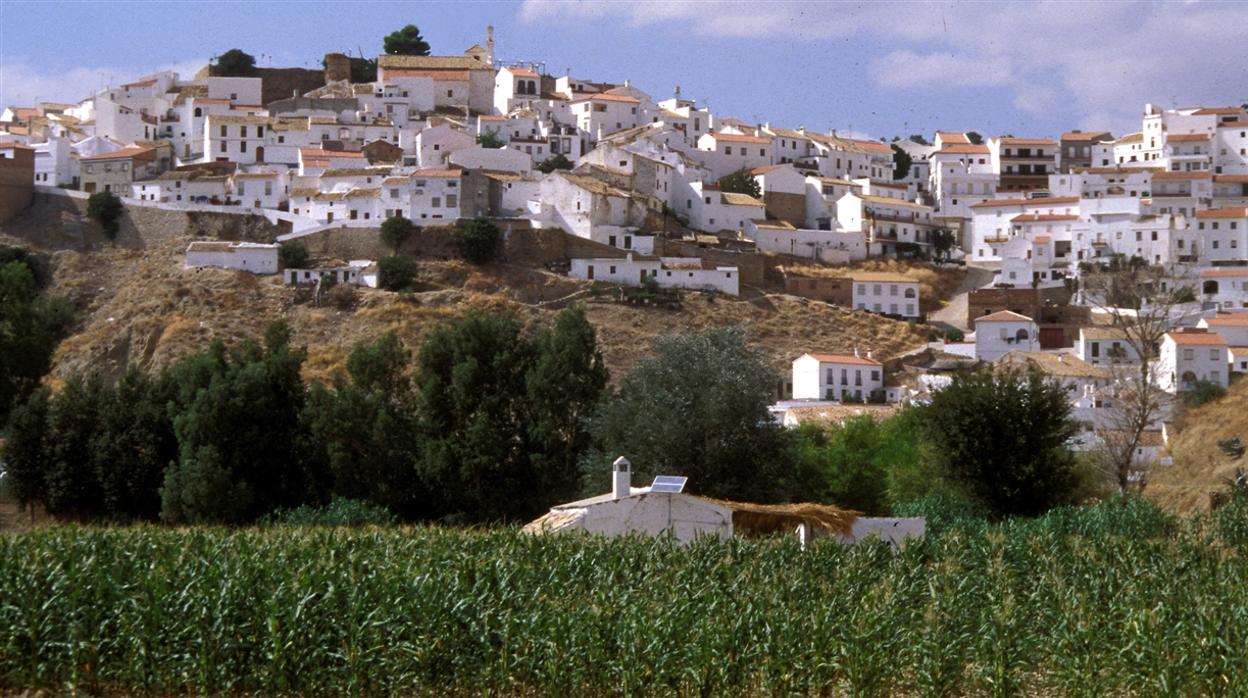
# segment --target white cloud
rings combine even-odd
[[[784,2],[572,2],[526,0],[520,11],[521,20],[532,23],[556,18],[619,23],[632,27],[670,26],[704,37],[801,40],[814,43],[853,36],[873,40],[881,47],[879,55],[867,55],[866,77],[884,89],[966,89],[992,87],[1012,90],[1014,107],[1029,113],[1056,112],[1084,125],[1092,118],[1103,119],[1099,128],[1138,129],[1142,104],[1226,104],[1248,101],[1248,63],[1244,31],[1248,24],[1248,2],[1145,3],[1141,2],[1095,3],[1045,2],[976,3],[900,2],[896,3]]]
[[[63,71],[52,71],[21,61],[12,61],[6,59],[0,63],[0,106],[30,106],[39,101],[76,103],[110,84],[115,85],[135,80],[145,75],[166,70],[174,70],[184,79],[189,79],[201,68],[207,64],[207,59],[192,60],[155,67],[123,68],[101,66],[93,67],[78,67]]]

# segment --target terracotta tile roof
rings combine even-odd
[[[194,97],[196,103],[201,105],[230,104],[230,100],[221,98]]]
[[[1248,120],[1244,120],[1239,120],[1222,122],[1218,124],[1218,128],[1243,128],[1248,127]]]
[[[761,229],[784,230],[797,230],[794,226],[786,221],[776,220],[765,220],[755,219],[751,221],[756,227]]]
[[[1004,145],[1031,145],[1054,146],[1059,145],[1057,141],[1051,139],[1039,138],[1006,137],[1002,137],[999,142]]]
[[[1117,142],[1121,143],[1142,142],[1142,132],[1136,132],[1134,133],[1128,134],[1121,137]]]
[[[213,114],[208,114],[207,118],[211,123],[216,124],[268,125],[269,121],[269,117],[259,116],[229,115]]]
[[[892,154],[892,150],[891,146],[877,141],[853,139],[846,138],[845,140],[857,147],[867,151],[883,154]]]
[[[1032,318],[1007,310],[1002,310],[983,316],[974,319],[974,322],[1031,322]]]
[[[1061,135],[1060,140],[1065,141],[1075,141],[1112,140],[1112,135],[1110,132],[1084,131],[1069,131]]]
[[[1076,204],[1080,202],[1080,197],[1046,197],[1048,198],[1028,199],[1005,199],[989,200],[974,204],[969,207],[973,208],[991,208],[1013,206],[1050,206],[1070,204]]]
[[[1195,345],[1218,346],[1227,346],[1228,344],[1226,340],[1217,334],[1201,331],[1189,331],[1180,332],[1171,332],[1164,335],[1179,345]]]
[[[784,167],[784,165],[770,165],[768,166],[757,167],[750,170],[748,174],[755,175],[762,175],[778,169]]]
[[[812,357],[822,363],[831,363],[859,365],[882,366],[881,362],[873,359],[859,356],[809,352],[807,355]]]
[[[321,175],[322,178],[367,176],[384,176],[389,174],[392,168],[382,167],[339,168],[325,171]]]
[[[385,72],[387,77],[393,76],[393,71],[406,69],[425,70],[490,70],[489,66],[476,59],[466,56],[419,56],[383,55],[378,58],[378,67]]]
[[[895,283],[911,283],[916,284],[920,283],[918,280],[901,274],[882,272],[853,272],[847,276],[855,282],[872,282]]]
[[[1213,180],[1216,183],[1248,183],[1248,175],[1214,175]]]
[[[121,85],[122,88],[135,88],[152,86],[156,84],[157,80],[153,78],[148,79]]]
[[[1248,267],[1242,268],[1220,268],[1202,269],[1198,275],[1202,278],[1229,278],[1248,277]]]
[[[930,210],[930,207],[920,204],[904,200],[863,194],[854,194],[866,203],[882,206],[891,206],[903,208],[918,209],[925,209]]]
[[[600,93],[571,100],[574,104],[586,101],[601,101],[638,104],[641,100],[627,95],[609,94],[604,94]]]
[[[943,143],[950,144],[970,144],[970,140],[964,132],[951,132],[937,131],[936,136],[940,138]]]
[[[299,187],[291,190],[290,195],[292,198],[297,197],[306,197],[310,198],[319,194],[319,190],[314,187]]]
[[[412,173],[411,177],[416,178],[448,178],[461,177],[464,171],[460,169],[428,169],[426,170],[419,170]]]
[[[935,153],[936,155],[947,154],[956,155],[969,154],[973,155],[978,154],[986,155],[990,153],[988,146],[982,144],[978,145],[967,143],[961,144],[947,145]]]
[[[739,134],[719,133],[710,133],[709,135],[716,140],[731,143],[745,143],[765,145],[772,143],[771,139]]]
[[[1031,242],[1038,243],[1042,244],[1051,242],[1051,236],[1047,235],[1036,235]]]
[[[539,75],[533,70],[528,68],[514,67],[503,68],[512,74],[519,77],[530,77],[535,78]]]
[[[727,192],[721,192],[720,196],[722,204],[728,205],[745,206],[754,206],[763,207],[764,203],[753,197],[746,194]]]
[[[124,148],[113,152],[80,157],[79,161],[93,161],[117,159],[131,158],[148,159],[153,159],[155,155],[151,148],[141,147],[135,147]]]
[[[1220,313],[1210,318],[1204,318],[1204,322],[1209,326],[1236,327],[1248,327],[1248,313],[1241,312],[1231,313]]]
[[[1120,328],[1101,326],[1088,326],[1080,328],[1081,336],[1086,340],[1126,340],[1126,334],[1124,330]]]
[[[1206,141],[1211,138],[1211,134],[1167,134],[1166,139],[1167,142],[1197,142]]]
[[[1058,377],[1079,378],[1108,379],[1113,375],[1108,369],[1087,363],[1073,354],[1055,354],[1042,352],[1010,351],[998,360],[999,365],[1027,365],[1034,366],[1049,375]]]
[[[35,150],[32,147],[22,144],[14,142],[0,142],[0,149],[6,150],[10,149],[31,150]]]
[[[466,70],[411,69],[386,69],[386,79],[403,78],[430,78],[435,81],[446,81],[465,82],[469,81],[470,72]]]
[[[307,147],[305,148],[300,148],[300,155],[302,159],[314,158],[318,159],[339,158],[365,158],[364,153],[357,151],[338,151],[326,150],[315,148]]]
[[[1214,108],[1201,108],[1194,112],[1193,115],[1231,115],[1240,114],[1244,111],[1242,108],[1234,107],[1216,107]]]
[[[1153,180],[1187,180],[1208,179],[1212,179],[1212,173],[1207,171],[1203,172],[1184,172],[1162,171],[1153,174]]]
[[[1196,210],[1195,217],[1198,219],[1235,219],[1248,218],[1248,207],[1227,207],[1225,208],[1219,208],[1200,210]]]

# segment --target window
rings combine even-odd
[[[454,208],[458,206],[457,195],[453,194],[448,194],[446,197],[446,205],[450,208]]]
[[[432,197],[431,202],[431,207],[437,208],[441,206],[441,197]]]
[[[1189,361],[1194,360],[1194,349],[1188,348],[1183,350],[1183,356],[1184,360]]]
[[[223,124],[219,126],[219,136],[224,139],[227,135],[227,126]]]
[[[1210,349],[1210,360],[1217,361],[1220,357],[1220,353],[1218,349]]]
[[[246,138],[247,136],[247,127],[247,125],[240,126],[240,137]]]

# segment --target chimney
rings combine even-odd
[[[859,356],[859,351],[857,347],[855,346],[853,352],[853,356],[856,358],[860,357]]]
[[[631,495],[631,464],[625,457],[621,456],[616,459],[613,463],[613,476],[612,499],[618,499]]]

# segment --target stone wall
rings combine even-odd
[[[33,192],[34,172],[34,150],[16,146],[12,152],[13,158],[0,157],[0,224],[18,216],[31,202]]]

